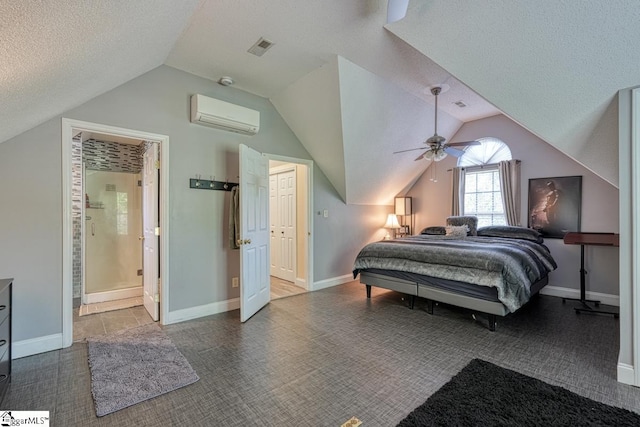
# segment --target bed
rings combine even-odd
[[[368,299],[371,295],[371,286],[386,288],[409,295],[411,309],[416,297],[426,298],[428,312],[432,315],[434,301],[462,307],[487,314],[490,331],[495,331],[496,316],[504,316],[517,310],[525,304],[548,283],[548,274],[558,266],[538,233],[534,230],[518,227],[485,227],[471,231],[473,235],[431,233],[391,240],[370,243],[361,250],[354,263],[354,278],[360,277],[360,282],[366,285]]]

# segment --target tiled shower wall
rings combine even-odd
[[[86,164],[87,169],[93,170],[117,172],[138,173],[142,170],[143,165],[142,156],[142,150],[145,144],[134,145],[89,139],[82,144],[82,155],[83,159]]]
[[[73,279],[73,297],[77,298],[81,296],[82,266],[82,236],[81,232],[83,195],[82,194],[82,149],[81,136],[80,134],[73,138],[72,145],[72,160],[71,164],[72,170],[72,188],[71,192],[72,202],[72,207],[71,211],[72,217],[73,239],[73,259],[72,263]]]
[[[80,133],[72,140],[72,189],[71,193],[72,199],[73,254],[73,298],[81,297],[82,269],[82,235],[81,231],[82,219],[82,206],[84,199],[82,188],[83,160],[88,169],[117,172],[138,173],[142,170],[143,162],[143,153],[151,143],[145,141],[141,145],[122,144],[113,142],[90,139],[82,143]]]

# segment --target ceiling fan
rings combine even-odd
[[[431,88],[431,92],[435,97],[435,126],[434,135],[430,137],[424,142],[425,147],[422,147],[398,151],[394,152],[393,154],[417,150],[428,150],[415,159],[415,161],[422,159],[438,161],[442,160],[449,154],[456,157],[461,157],[464,153],[464,151],[453,147],[463,147],[482,144],[478,141],[468,141],[462,142],[446,143],[446,138],[437,134],[438,95],[442,92],[442,86],[436,86]]]

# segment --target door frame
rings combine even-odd
[[[290,163],[307,166],[307,182],[301,185],[306,185],[307,193],[307,223],[308,233],[307,246],[304,252],[307,260],[307,273],[305,278],[306,282],[304,287],[309,291],[313,291],[314,284],[313,279],[313,259],[314,215],[313,202],[314,198],[313,189],[314,161],[307,159],[303,159],[272,154],[264,153],[268,160],[280,161]],[[296,284],[298,284],[298,279],[296,276]],[[299,181],[297,185],[301,184]]]
[[[164,324],[168,318],[169,308],[169,228],[169,136],[66,118],[62,118],[61,146],[62,150],[62,294],[62,347],[70,347],[73,342],[73,237],[72,212],[72,140],[74,131],[84,131],[158,142],[160,150],[160,222],[161,226],[160,243],[160,323]]]

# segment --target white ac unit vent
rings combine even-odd
[[[251,48],[248,49],[248,52],[257,56],[260,57],[269,49],[275,44],[269,40],[265,39],[261,36],[254,44]]]
[[[213,127],[233,132],[249,135],[254,135],[259,131],[260,123],[260,112],[248,108],[198,94],[191,96],[191,122]]]

